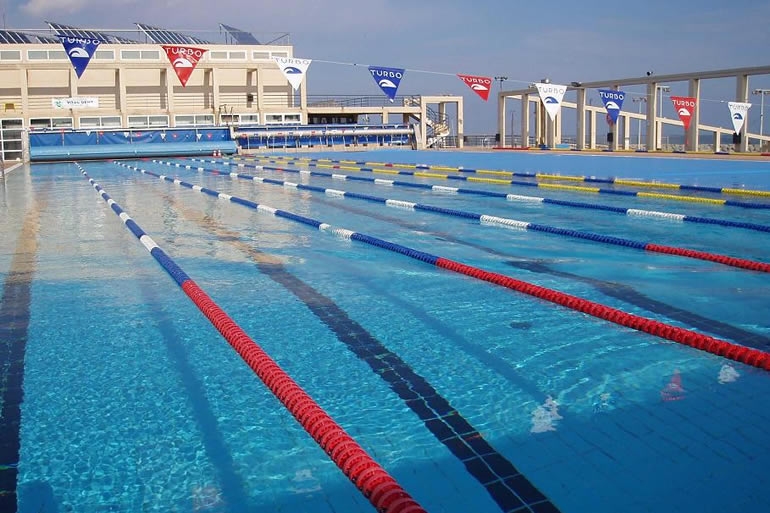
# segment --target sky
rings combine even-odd
[[[407,69],[398,94],[452,94],[465,96],[465,134],[496,133],[496,100],[482,101],[455,74],[509,77],[502,86],[507,89],[518,89],[545,78],[561,84],[640,76],[651,70],[657,75],[770,64],[769,0],[746,0],[737,3],[720,0],[649,0],[645,2],[569,1],[516,2],[511,0],[422,0],[336,0],[332,2],[304,0],[263,0],[255,3],[241,0],[0,0],[4,26],[10,29],[44,29],[46,20],[87,28],[132,30],[137,21],[220,42],[219,22],[251,32],[260,40],[288,31],[295,57],[314,59],[306,78],[309,95],[381,95],[366,68],[369,64]],[[701,122],[731,126],[727,101],[735,101],[735,80],[715,80],[702,83]],[[755,104],[749,115],[750,131],[758,132],[760,96],[750,95],[749,101]],[[770,75],[750,79],[749,88],[770,88]],[[671,95],[687,93],[685,84],[672,84]],[[671,101],[664,99],[664,116],[675,117]],[[644,89],[629,87],[626,92],[639,95]],[[597,92],[591,91],[595,106],[601,103]],[[770,118],[770,94],[765,98]],[[623,108],[637,110],[630,102]]]

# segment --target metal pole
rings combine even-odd
[[[764,99],[765,93],[764,90],[761,94],[761,98],[760,117],[760,126],[759,135],[763,137],[763,129],[764,107]],[[760,141],[760,145],[762,144]]]

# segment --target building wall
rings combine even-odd
[[[277,112],[289,121],[297,120],[301,111],[291,87],[273,61],[272,56],[293,56],[292,46],[202,45],[209,50],[198,64],[185,87],[181,85],[160,45],[152,44],[120,45],[104,44],[100,46],[82,76],[78,79],[63,49],[59,45],[43,44],[14,45],[0,45],[0,119],[22,119],[24,128],[43,128],[47,119],[49,128],[66,128],[68,119],[72,128],[99,126],[112,127],[140,127],[143,119],[147,126],[159,126],[165,118],[167,126],[189,126],[193,124],[217,124],[225,118],[228,123],[275,121]],[[73,97],[98,99],[98,108],[63,109],[54,107],[53,100]]]

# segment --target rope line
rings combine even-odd
[[[267,206],[163,175],[154,175],[161,179],[221,199],[227,200],[254,209],[259,212],[296,221],[345,240],[355,240],[418,260],[422,262],[541,299],[626,327],[685,345],[729,359],[766,370],[770,370],[770,353],[737,344],[626,312],[575,296],[522,281],[501,274],[488,271],[375,237],[341,228],[304,216]],[[144,174],[151,174],[146,170],[115,161],[116,164]]]
[[[445,193],[455,193],[505,199],[509,201],[517,201],[539,203],[576,208],[590,209],[651,219],[663,219],[738,228],[770,233],[770,226],[752,223],[699,216],[691,216],[673,213],[617,207],[591,203],[578,202],[542,197],[519,195],[477,189],[455,188],[426,184],[347,175],[317,171],[311,171],[282,167],[276,167],[257,165],[236,164],[227,160],[221,161],[190,158],[194,162],[222,164],[238,167],[246,167],[271,171],[297,173],[301,175],[314,176],[341,180],[362,181],[373,183],[379,185],[418,188]]]
[[[351,198],[378,203],[393,207],[414,211],[421,211],[479,221],[483,225],[549,233],[557,235],[652,252],[661,253],[714,262],[729,266],[763,272],[770,272],[770,264],[751,260],[684,248],[661,245],[613,236],[562,228],[472,212],[363,194],[336,189],[332,189],[231,172],[230,176],[253,182],[322,193],[332,196],[344,198]],[[171,167],[192,169],[192,166],[176,166],[170,161],[154,160],[152,161]],[[212,173],[211,170],[200,167],[196,170]],[[150,172],[146,172],[152,176],[160,176]]]
[[[198,308],[263,382],[378,511],[392,513],[425,513],[424,509],[347,433],[255,342],[188,276],[86,172],[80,165],[76,164],[83,175],[130,231],[134,234],[166,272],[171,276]]]
[[[502,185],[509,185],[579,192],[659,199],[739,207],[749,209],[770,209],[770,203],[744,202],[731,200],[639,191],[629,191],[570,185],[532,182],[517,180],[510,180],[441,174],[416,171],[397,170],[389,167],[386,169],[380,168],[345,166],[337,164],[320,164],[311,161],[307,166],[314,167],[393,175],[403,175],[427,178],[433,178]],[[254,158],[248,160],[262,161],[267,159]],[[273,159],[268,162],[277,163]]]
[[[317,159],[306,157],[289,157],[277,155],[265,157],[281,160],[312,162],[327,162],[333,164],[348,164],[368,166],[379,166],[476,174],[517,177],[524,177],[544,180],[565,181],[626,185],[638,187],[686,190],[731,195],[742,195],[764,197],[770,197],[770,191],[723,187],[715,187],[659,182],[653,182],[633,179],[619,178],[600,178],[593,176],[568,175],[543,173],[517,172],[502,170],[476,169],[472,168],[422,164],[387,162],[376,162],[329,159]]]

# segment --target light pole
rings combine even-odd
[[[634,96],[631,100],[635,103],[639,103],[639,107],[638,112],[641,116],[642,110],[642,104],[647,102],[647,96]],[[641,149],[641,118],[638,119],[637,149]]]
[[[659,92],[660,99],[659,100],[659,116],[657,116],[662,118],[663,102],[663,92],[670,92],[670,87],[665,85],[657,85],[656,87]]]
[[[499,86],[499,93],[502,89],[503,82],[508,80],[508,76],[494,76],[494,80],[498,82]],[[505,146],[505,142],[506,141],[502,140],[498,142],[501,146]],[[505,118],[503,117],[502,121],[503,125],[503,132],[504,130]],[[511,137],[511,144],[513,147],[513,137]],[[505,100],[503,100],[503,107],[505,104]],[[511,126],[511,130],[513,130],[513,126]],[[504,111],[503,114],[504,117]]]
[[[751,93],[758,95],[760,95],[761,99],[760,104],[760,122],[759,133],[760,137],[763,136],[763,129],[764,107],[764,97],[766,94],[770,94],[770,89],[756,89]]]

